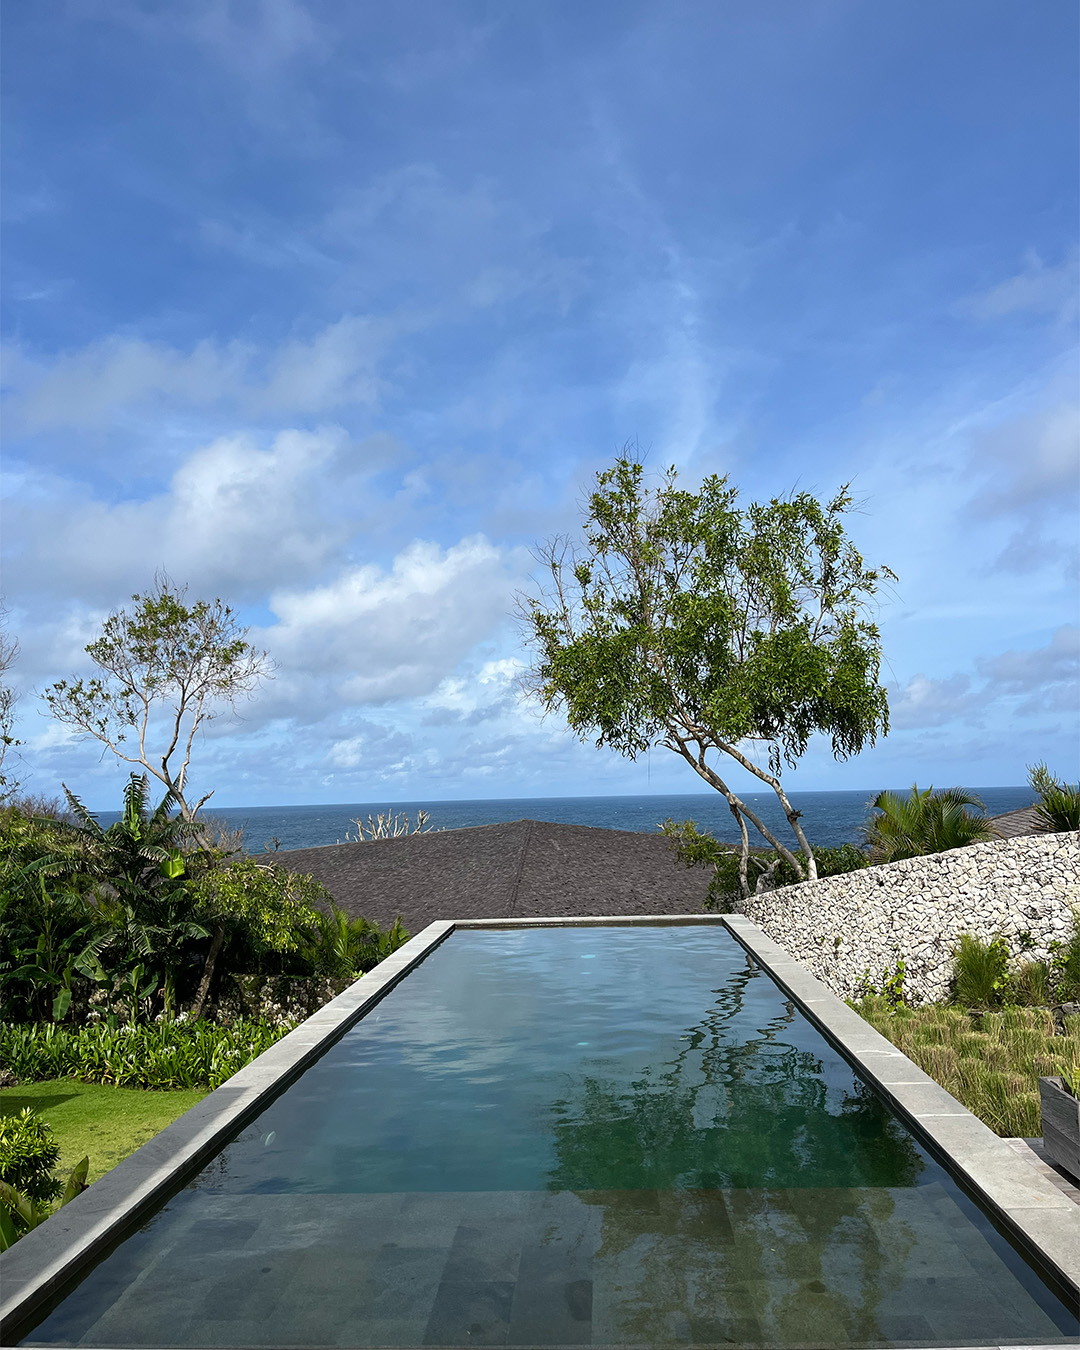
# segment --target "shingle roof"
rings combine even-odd
[[[1046,832],[1046,828],[1037,814],[1037,807],[1033,805],[990,818],[989,823],[995,835],[1000,838],[1011,838]]]
[[[294,871],[314,875],[346,911],[388,926],[398,914],[413,934],[435,919],[694,913],[702,910],[710,876],[708,869],[679,866],[669,841],[660,835],[524,820],[514,822],[435,832],[359,844],[342,844],[274,853],[274,860]]]

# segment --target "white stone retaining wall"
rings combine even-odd
[[[736,904],[736,910],[751,919],[843,998],[855,997],[864,978],[879,988],[902,956],[906,964],[904,992],[911,1003],[942,1000],[947,994],[953,967],[953,952],[964,932],[985,940],[1004,935],[1015,958],[1019,953],[1019,935],[1029,932],[1035,947],[1022,955],[1027,959],[1047,959],[1052,941],[1062,942],[1072,929],[1071,908],[1080,908],[1080,832],[1066,832],[992,841],[778,889]]]

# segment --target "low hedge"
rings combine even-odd
[[[98,1024],[74,1028],[56,1024],[0,1024],[0,1062],[18,1083],[66,1077],[126,1087],[169,1089],[204,1087],[214,1089],[291,1030],[291,1025],[275,1026],[263,1021],[239,1021],[227,1026],[204,1022],[167,1021],[114,1027]]]

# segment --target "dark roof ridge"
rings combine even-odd
[[[529,845],[532,837],[534,826],[537,822],[525,820],[525,828],[516,869],[510,891],[508,902],[508,917],[516,916],[519,891],[524,872]]]

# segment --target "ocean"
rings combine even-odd
[[[237,807],[206,807],[206,815],[234,829],[243,828],[246,851],[260,854],[265,848],[296,849],[345,842],[347,832],[356,835],[355,819],[366,821],[369,815],[403,812],[413,821],[419,808],[428,811],[431,827],[453,829],[527,819],[640,832],[654,832],[665,819],[692,820],[724,842],[738,842],[738,830],[722,797],[716,793],[698,793],[451,801],[382,802],[321,805]],[[863,791],[791,792],[791,801],[803,814],[803,827],[812,845],[829,846],[858,841],[874,793]],[[976,789],[991,816],[1030,805],[1034,796],[1029,787],[995,787]],[[788,830],[787,823],[772,792],[747,794],[745,800],[774,832]],[[103,827],[119,818],[116,812],[98,812]]]

